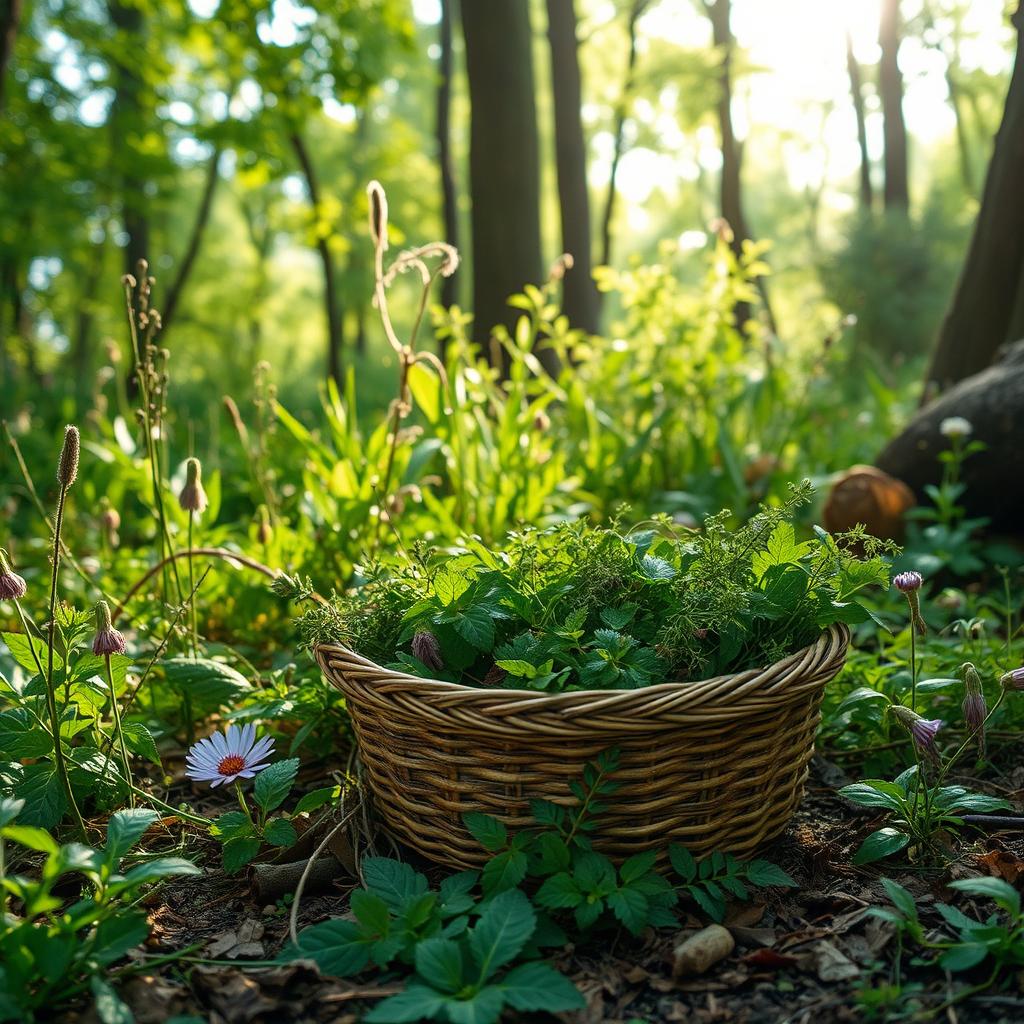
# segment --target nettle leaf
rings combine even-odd
[[[531,936],[536,926],[536,915],[525,894],[517,889],[510,889],[495,896],[486,906],[474,928],[469,933],[468,943],[470,952],[480,972],[480,977],[485,981],[502,965],[511,961],[518,955]]]
[[[507,1004],[522,1012],[539,1011],[557,1013],[585,1008],[585,999],[570,980],[545,963],[532,962],[519,965],[506,974],[501,983]]]
[[[475,902],[471,894],[479,880],[480,872],[473,870],[466,870],[453,875],[446,876],[442,881],[439,888],[440,910],[442,918],[446,918],[464,913],[472,908]]]
[[[410,1024],[427,1019],[436,1019],[449,1002],[448,997],[426,985],[411,982],[403,991],[391,996],[375,1006],[362,1019],[369,1024]]]
[[[222,840],[244,836],[254,835],[253,824],[241,810],[224,813],[216,819],[210,829],[211,835]]]
[[[53,740],[49,732],[42,728],[27,708],[14,708],[0,714],[0,749],[7,759],[25,759],[42,757],[51,753],[53,749]]]
[[[158,812],[148,809],[134,808],[116,812],[109,819],[107,829],[107,838],[104,852],[108,863],[116,865],[124,856],[142,837],[147,830],[159,819]]]
[[[19,817],[19,822],[24,825],[36,826],[46,829],[52,829],[61,820],[66,806],[61,782],[52,763],[48,761],[26,766],[22,771],[16,788],[19,798],[24,799],[25,805]]]
[[[339,798],[342,790],[340,786],[319,788],[304,795],[298,802],[293,812],[293,816],[313,811]]]
[[[462,953],[459,944],[452,939],[436,937],[418,943],[415,952],[415,965],[417,974],[434,988],[444,993],[453,994],[459,992],[464,986]]]
[[[31,641],[25,634],[9,632],[4,632],[0,635],[17,663],[31,675],[35,675],[38,671],[36,657],[43,667],[47,667],[48,648],[46,642],[38,637],[32,637]],[[59,671],[64,668],[64,663],[58,651],[53,652],[53,662],[55,671]]]
[[[367,857],[361,862],[364,884],[377,895],[394,911],[400,911],[409,899],[427,894],[429,888],[427,879],[406,863],[389,858],[375,857]]]
[[[518,886],[526,876],[528,865],[528,855],[521,850],[510,849],[496,855],[484,866],[481,877],[483,890],[487,894],[500,893]]]
[[[758,859],[745,864],[746,877],[751,884],[761,887],[779,886],[790,887],[796,887],[796,882],[781,868],[766,860]]]
[[[275,817],[265,825],[263,835],[266,842],[271,845],[285,848],[293,846],[297,841],[297,834],[292,822],[282,817]]]
[[[162,763],[153,737],[149,730],[142,723],[123,723],[122,730],[126,745],[131,751],[145,758],[152,763],[159,767]]]
[[[357,974],[368,966],[370,961],[369,945],[364,941],[359,925],[352,921],[335,919],[311,926],[299,933],[297,947],[299,956],[313,960],[321,970],[328,974],[340,977],[350,977]]]
[[[813,544],[809,542],[796,543],[794,527],[788,522],[781,522],[774,529],[764,550],[755,552],[751,559],[751,567],[759,583],[772,566],[796,563],[813,549]]]
[[[636,604],[628,604],[617,608],[602,608],[599,613],[602,623],[611,630],[623,631],[633,619],[638,609]]]
[[[583,901],[584,895],[572,876],[567,871],[549,877],[542,885],[536,895],[536,901],[540,906],[552,909],[574,908]]]
[[[647,898],[635,888],[623,887],[607,896],[607,903],[616,917],[632,934],[637,935],[644,929],[648,920],[649,904]]]
[[[640,574],[645,578],[653,581],[673,579],[677,574],[677,570],[673,565],[664,559],[647,554],[639,562]]]
[[[211,712],[223,707],[236,707],[252,690],[251,684],[242,674],[227,664],[210,659],[178,657],[164,660],[161,664],[168,683],[175,689],[188,695],[196,712]]]
[[[481,606],[472,606],[464,611],[455,622],[455,629],[465,640],[477,650],[485,652],[489,652],[494,647],[495,633],[494,622],[489,611]]]
[[[671,864],[675,870],[685,882],[692,882],[697,876],[697,863],[692,854],[684,847],[678,844],[671,844],[669,848],[669,856]]]
[[[494,852],[503,849],[508,845],[508,834],[505,825],[498,819],[480,812],[472,811],[463,815],[463,821],[467,828],[473,836],[487,851]]]
[[[226,873],[231,874],[236,873],[252,861],[258,855],[261,844],[259,838],[245,837],[231,838],[224,843],[222,851],[222,864]]]
[[[299,766],[299,758],[290,758],[273,764],[262,770],[256,777],[253,794],[255,802],[266,812],[274,810],[283,803],[291,789]]]

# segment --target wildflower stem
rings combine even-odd
[[[131,779],[130,760],[124,736],[122,722],[118,700],[114,684],[110,654],[104,655],[107,681],[111,696],[111,707],[115,731],[120,750],[125,780],[131,791]],[[131,805],[134,806],[134,794],[132,794]]]
[[[258,827],[254,819],[243,793],[241,780],[236,780],[235,785],[236,793],[241,807],[247,818],[254,828]]]
[[[912,680],[910,709],[916,712],[916,695],[918,671],[916,652],[916,635],[917,629],[912,614],[910,629],[911,657]]]
[[[129,783],[129,789],[135,795],[147,801],[153,805],[173,815],[208,829],[213,824],[212,820],[172,806],[151,794]]]
[[[193,543],[194,511],[189,510],[187,540],[188,548],[188,567],[189,589],[191,596],[189,603],[191,614],[193,654],[197,659],[199,655],[198,642],[197,615],[194,594],[194,554]]]
[[[85,826],[73,794],[60,737],[60,720],[57,708],[53,677],[53,662],[55,639],[57,592],[61,550],[61,537],[64,509],[68,486],[67,482],[61,481],[53,532],[52,570],[48,630],[48,650],[46,680],[46,695],[54,746],[54,761],[66,801],[82,841],[87,841]]]

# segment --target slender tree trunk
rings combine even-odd
[[[8,68],[12,57],[22,12],[23,0],[0,0],[0,112],[4,109],[6,98],[6,82]]]
[[[963,111],[959,84],[956,79],[956,75],[952,61],[956,60],[955,53],[950,59],[945,75],[950,102],[954,115],[959,159],[962,179],[966,192],[973,197],[976,193],[975,178],[972,165],[969,140],[967,134]]]
[[[909,205],[907,135],[902,106],[903,98],[903,79],[898,63],[898,53],[901,41],[900,0],[882,0],[879,30],[879,44],[881,51],[879,70],[879,89],[883,108],[884,154],[885,179],[884,186],[885,210],[907,212]]]
[[[459,248],[459,228],[456,187],[453,166],[450,123],[451,92],[453,73],[452,8],[456,0],[441,0],[441,17],[439,27],[440,54],[438,72],[439,77],[436,98],[436,118],[435,123],[441,184],[445,240],[454,247]],[[458,303],[458,272],[442,279],[441,302],[446,308]],[[362,324],[360,320],[360,337],[362,337]]]
[[[187,245],[180,261],[176,275],[166,295],[161,309],[162,321],[162,329],[164,336],[175,313],[199,252],[205,230],[208,224],[214,197],[219,179],[219,165],[222,148],[217,144],[208,164],[203,190]]]
[[[139,261],[148,258],[150,245],[150,228],[144,191],[145,182],[134,170],[136,163],[130,139],[144,130],[144,81],[138,69],[138,55],[145,30],[145,21],[142,6],[124,4],[117,0],[109,0],[108,7],[111,20],[117,31],[125,37],[113,51],[114,101],[111,108],[112,149],[114,166],[119,177],[123,226],[127,237],[125,249],[125,272],[136,275]]]
[[[84,285],[77,304],[74,338],[71,349],[75,376],[76,389],[80,399],[88,395],[92,384],[90,377],[93,359],[93,345],[92,340],[97,296],[100,289],[105,269],[106,242],[102,242],[91,250],[91,258],[88,266],[83,275]]]
[[[861,69],[854,52],[852,38],[848,30],[846,34],[846,43],[847,65],[851,95],[856,121],[858,141],[860,153],[860,200],[862,211],[870,213],[873,206],[873,188],[871,178],[871,163],[868,149]]]
[[[318,232],[317,249],[321,259],[324,282],[324,298],[327,323],[328,345],[327,374],[334,379],[340,390],[344,385],[343,362],[344,341],[343,324],[343,313],[336,278],[335,266],[328,239]],[[321,204],[321,192],[318,177],[306,144],[300,133],[296,129],[290,136],[290,141],[302,168],[311,204],[315,212],[319,211]]]
[[[507,361],[491,341],[493,326],[502,324],[511,332],[519,315],[506,304],[510,295],[543,278],[539,209],[539,165],[529,5],[521,0],[490,0],[486,3],[471,2],[461,5],[471,106],[470,167],[472,210],[474,340],[489,350],[492,363],[507,368]],[[540,356],[549,371],[555,371],[553,353],[545,349]]]
[[[626,73],[621,94],[615,112],[613,153],[609,176],[608,189],[601,221],[601,265],[610,265],[612,248],[612,227],[617,195],[617,175],[625,144],[625,123],[634,86],[637,60],[637,23],[651,0],[633,0],[629,12],[627,31],[629,41]]]
[[[577,23],[573,0],[547,0],[548,23],[555,125],[555,147],[563,250],[573,256],[573,266],[563,278],[563,310],[572,325],[592,334],[598,332],[600,307],[599,295],[592,274],[590,206],[587,179],[587,156],[581,116],[582,88],[578,56]]]
[[[974,231],[954,297],[941,328],[926,380],[943,389],[989,366],[1001,344],[1013,340],[1014,310],[1022,308],[1020,294],[1024,277],[1024,190],[1021,186],[1021,169],[1024,165],[1024,6],[1019,6],[1011,19],[1017,32],[1017,52],[1001,122],[988,169]]]

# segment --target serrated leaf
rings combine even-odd
[[[464,986],[462,954],[458,943],[451,939],[438,937],[418,942],[415,952],[415,964],[418,975],[435,989],[448,994],[458,993]]]
[[[526,896],[519,889],[511,889],[500,893],[487,904],[476,925],[469,933],[468,943],[470,952],[480,971],[481,979],[486,980],[502,965],[511,961],[517,956],[532,934],[536,925],[536,915]]]
[[[505,825],[498,819],[480,812],[472,811],[463,815],[463,821],[470,833],[487,851],[494,852],[504,849],[508,842],[508,834]]]
[[[252,691],[251,685],[243,675],[229,665],[211,659],[178,657],[164,660],[161,664],[169,685],[180,692],[188,694],[195,713],[212,712],[224,707],[235,707],[242,703],[242,699]]]
[[[536,894],[536,901],[540,906],[552,909],[572,908],[578,906],[582,901],[584,897],[577,884],[567,872],[563,872],[546,879]]]
[[[524,851],[510,849],[496,855],[483,868],[481,879],[484,892],[489,895],[502,892],[518,885],[525,878],[528,866],[528,857]]]
[[[545,963],[531,962],[514,967],[501,981],[507,1003],[515,1009],[523,1012],[542,1011],[549,1013],[559,1013],[583,1008],[586,1004],[583,997],[570,980]]]
[[[239,837],[228,840],[224,845],[222,851],[222,864],[225,871],[229,874],[234,874],[251,862],[258,855],[261,845],[259,839],[248,837]]]
[[[113,987],[97,975],[92,975],[89,980],[96,1014],[102,1024],[134,1024],[135,1019],[130,1009],[121,999]]]
[[[684,847],[678,844],[670,844],[669,853],[670,862],[677,873],[686,882],[692,882],[697,877],[697,864],[691,853]]]
[[[351,977],[366,968],[370,961],[369,947],[362,939],[360,928],[354,921],[336,919],[323,922],[304,929],[298,936],[297,951],[299,956],[313,960],[321,970],[328,974],[340,977]]]
[[[291,789],[299,766],[299,758],[290,758],[270,765],[257,774],[253,794],[255,802],[266,812],[274,810],[283,803]]]
[[[375,857],[368,857],[363,859],[361,866],[365,885],[382,899],[394,911],[399,911],[410,898],[422,896],[428,892],[428,880],[406,863],[389,858]]]
[[[280,817],[275,817],[268,822],[264,828],[264,838],[267,843],[274,846],[284,848],[293,846],[297,841],[296,831],[290,820]]]
[[[156,811],[140,808],[134,808],[116,812],[109,818],[104,853],[109,864],[116,865],[124,856],[142,837],[147,830],[157,821],[159,816]]]
[[[153,736],[142,723],[123,723],[122,729],[126,745],[131,751],[145,758],[156,766],[161,766],[161,760]]]
[[[608,905],[618,920],[634,935],[639,935],[647,923],[649,906],[647,898],[640,892],[628,887],[623,887],[607,896]]]
[[[478,651],[489,652],[494,647],[495,631],[494,622],[489,612],[485,609],[478,606],[472,606],[464,611],[455,621],[455,628],[459,635]]]
[[[781,868],[766,860],[758,859],[747,863],[746,868],[746,877],[751,884],[762,887],[776,886],[795,887],[797,883]]]
[[[339,797],[342,789],[338,786],[332,786],[314,790],[304,795],[297,803],[292,816],[316,810]]]

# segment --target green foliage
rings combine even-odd
[[[771,662],[812,641],[829,623],[863,623],[870,614],[857,596],[864,587],[888,582],[888,568],[873,545],[868,559],[858,558],[845,538],[836,539],[819,530],[814,541],[797,542],[790,516],[809,499],[807,487],[796,491],[785,506],[764,509],[744,526],[728,530],[726,513],[708,519],[702,532],[680,533],[665,519],[655,520],[654,528],[623,533],[616,527],[592,528],[576,523],[513,533],[505,551],[493,553],[472,540],[457,554],[415,548],[414,556],[389,570],[375,569],[364,586],[306,614],[299,627],[306,643],[341,640],[368,657],[428,677],[469,683],[551,691],[641,687],[671,679],[699,678]],[[438,646],[442,668],[417,656],[416,637],[427,633]]]
[[[110,968],[149,936],[146,913],[135,906],[145,887],[168,877],[200,874],[192,863],[177,857],[144,858],[126,869],[122,863],[158,816],[154,811],[135,809],[115,812],[109,819],[105,847],[96,850],[78,843],[59,845],[45,830],[20,823],[25,801],[2,798],[0,802],[0,901],[0,1020],[31,1021],[40,1013],[48,1017],[66,1003],[91,991],[99,1018],[104,1021],[131,1020],[130,1012],[108,981]],[[4,873],[3,843],[45,856],[38,879]],[[69,900],[68,891],[76,886],[71,876],[80,876],[80,892]]]

